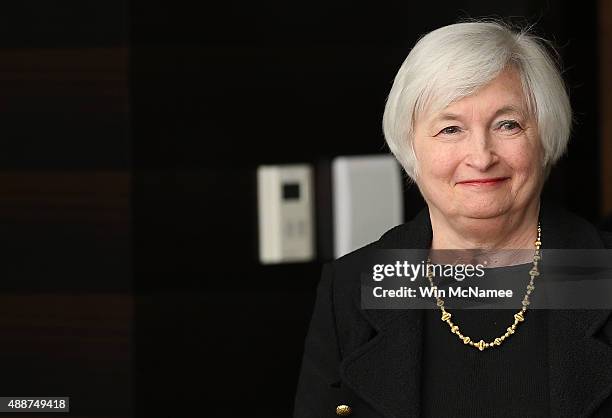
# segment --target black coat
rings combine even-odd
[[[347,272],[353,262],[371,248],[430,248],[432,234],[429,214],[426,208],[411,221],[390,230],[374,243],[325,265],[318,288],[314,311],[307,337],[295,402],[294,418],[323,418],[336,416],[336,407],[342,404],[349,405],[352,410],[351,417],[418,417],[420,413],[420,364],[422,344],[423,310],[361,310],[360,305],[360,281]],[[550,310],[548,317],[550,411],[553,417],[612,417],[612,318],[610,310]],[[599,231],[585,220],[547,203],[542,203],[540,220],[545,248],[569,249],[612,248],[612,235]]]

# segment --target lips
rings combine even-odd
[[[466,185],[482,186],[493,185],[501,184],[504,181],[509,179],[509,177],[496,177],[492,178],[472,179],[470,179],[458,182],[457,184]]]

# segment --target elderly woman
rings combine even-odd
[[[465,310],[453,312],[445,309],[370,310],[361,308],[359,277],[340,274],[344,266],[363,256],[366,248],[432,249],[528,249],[534,259],[520,279],[522,287],[537,275],[540,248],[609,248],[612,240],[586,221],[539,199],[548,172],[566,150],[571,128],[571,108],[560,73],[539,37],[490,21],[453,24],[437,29],[420,39],[401,66],[388,97],[383,120],[384,135],[391,150],[422,194],[428,206],[411,221],[386,232],[378,241],[324,266],[304,354],[295,403],[295,417],[321,418],[335,416],[373,417],[463,416],[470,417],[553,417],[612,416],[612,323],[609,310],[528,310],[530,287],[516,313],[505,310]]]

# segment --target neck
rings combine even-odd
[[[445,216],[430,205],[429,210],[433,233],[432,242],[432,249],[534,249],[533,244],[537,236],[537,230],[540,201],[536,200],[523,211],[511,212],[495,217],[484,219],[468,218],[462,217],[454,218]]]

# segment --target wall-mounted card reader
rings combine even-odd
[[[313,211],[312,170],[310,165],[292,165],[260,166],[257,171],[258,187],[259,245],[259,257],[261,262],[265,264],[291,262],[301,262],[313,260],[314,254],[314,226]]]

